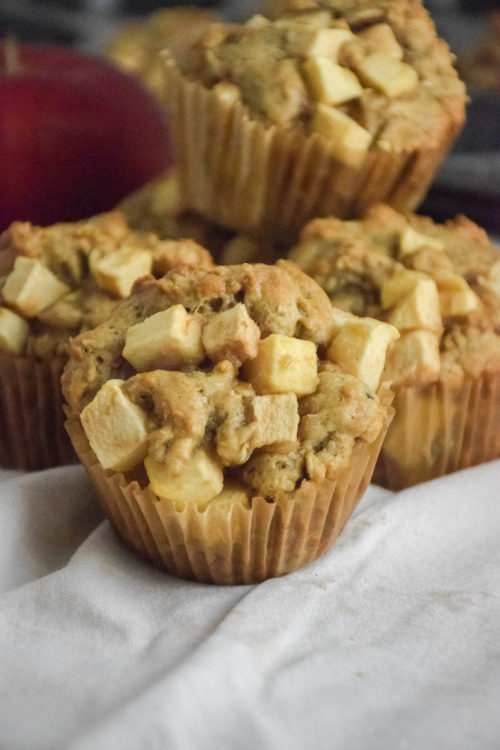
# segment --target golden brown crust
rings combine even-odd
[[[275,267],[262,264],[245,264],[238,266],[218,266],[211,271],[173,272],[158,280],[148,277],[136,282],[133,296],[123,302],[112,314],[109,322],[72,340],[70,352],[71,360],[64,378],[67,399],[74,410],[79,411],[95,394],[102,383],[113,377],[122,377],[132,371],[121,355],[127,329],[139,321],[175,304],[182,304],[187,311],[207,316],[234,306],[235,302],[243,299],[252,319],[256,322],[264,336],[276,333],[292,336],[296,335],[323,345],[331,338],[333,330],[330,304],[327,298],[310,278],[288,261],[280,260]]]
[[[63,392],[74,416],[80,414],[95,398],[105,383],[119,378],[123,394],[148,415],[147,456],[167,467],[172,475],[181,474],[186,463],[200,450],[223,468],[225,481],[234,480],[248,492],[273,497],[277,492],[294,490],[303,479],[333,479],[345,469],[357,441],[373,442],[384,428],[388,408],[356,378],[346,373],[336,364],[320,361],[335,331],[329,299],[313,281],[288,261],[279,261],[276,266],[246,264],[203,271],[173,272],[161,279],[145,278],[138,281],[131,296],[115,309],[106,323],[71,340],[71,357],[61,380]],[[190,362],[171,370],[136,371],[123,355],[129,327],[179,304],[206,329],[215,316],[243,305],[262,340],[274,334],[314,343],[320,367],[317,389],[311,396],[281,392],[279,409],[271,396],[263,397],[251,377],[247,380],[247,371],[223,358],[204,359],[197,368]],[[279,424],[278,432],[290,437],[266,437]],[[260,424],[258,415],[262,407],[268,416]]]
[[[464,314],[442,316],[443,328],[440,339],[441,367],[440,378],[446,380],[461,379],[465,374],[474,378],[481,372],[500,369],[500,296],[491,280],[500,259],[498,251],[492,244],[483,229],[462,215],[439,225],[427,217],[397,212],[388,206],[380,205],[371,209],[362,220],[347,222],[334,218],[313,220],[304,228],[301,240],[290,253],[289,257],[314,278],[327,291],[333,304],[358,314],[386,319],[387,311],[382,308],[380,293],[385,280],[406,269],[419,272],[438,282],[444,272],[455,274],[463,278],[479,300],[477,307]],[[407,226],[430,239],[430,243],[403,257],[399,251],[399,236]],[[398,345],[392,353],[394,382],[399,383]],[[420,381],[421,372],[406,372],[406,382]]]
[[[103,258],[120,250],[150,252],[152,257],[152,272],[159,276],[176,266],[208,268],[214,265],[210,253],[191,239],[176,241],[160,240],[152,232],[132,232],[121,212],[114,211],[79,222],[60,223],[47,227],[39,227],[26,222],[14,222],[0,237],[0,308],[10,305],[2,296],[2,288],[18,257],[34,259],[68,287],[66,295],[33,316],[25,316],[30,328],[24,351],[44,360],[53,356],[67,356],[69,337],[97,325],[107,318],[119,299],[115,293],[98,283],[92,269],[92,259]]]

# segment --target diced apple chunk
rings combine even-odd
[[[385,365],[388,348],[399,337],[399,333],[392,325],[370,318],[354,318],[345,322],[339,333],[333,339],[327,351],[327,357],[338,364],[350,374],[360,379],[374,393],[378,388]]]
[[[138,372],[144,372],[156,369],[174,369],[179,367],[194,366],[200,363],[205,355],[202,340],[202,326],[200,321],[195,315],[188,313],[182,305],[178,304],[150,316],[143,321],[132,326],[128,329],[122,354]]]
[[[208,502],[222,491],[223,485],[223,474],[219,465],[202,449],[197,449],[185,463],[182,472],[174,474],[168,469],[166,464],[148,455],[145,459],[144,464],[149,480],[151,488],[158,497],[168,499],[176,503],[184,504],[192,502],[198,504]]]
[[[123,380],[111,379],[102,386],[94,398],[81,412],[81,422],[90,445],[102,467],[116,471],[126,471],[132,469],[143,459],[146,452],[147,423],[148,419],[146,412],[131,401],[122,390]]]
[[[320,102],[317,106],[311,124],[312,131],[317,133],[329,140],[329,148],[333,156],[340,161],[352,167],[359,167],[364,160],[372,140],[371,134],[350,117],[341,111]]]
[[[436,282],[439,294],[440,311],[443,316],[454,316],[465,315],[478,309],[480,303],[478,297],[471,288],[465,279],[461,276],[452,272],[442,270],[436,278]]]
[[[0,307],[0,350],[6,351],[16,354],[23,354],[30,329],[27,322],[20,316],[16,313],[5,307]]]
[[[287,47],[293,55],[298,57],[323,56],[328,58],[334,62],[337,62],[341,47],[347,42],[352,40],[356,37],[349,29],[339,28],[316,28],[309,24],[293,25],[287,23]]]
[[[363,89],[356,75],[349,69],[337,64],[326,57],[310,57],[303,63],[303,69],[307,83],[313,94],[318,101],[330,105],[338,105],[361,96]]]
[[[247,359],[254,358],[257,354],[260,337],[260,328],[250,316],[244,304],[239,303],[231,308],[215,314],[208,320],[203,329],[202,338],[203,345],[208,355],[213,362],[217,362],[221,360],[229,360],[239,367]]]
[[[381,23],[370,26],[359,34],[359,38],[364,42],[371,51],[376,51],[381,52],[390,57],[400,60],[403,58],[403,50],[397,40],[391,27],[386,23]]]
[[[431,382],[438,378],[440,371],[440,356],[439,347],[440,337],[437,333],[421,329],[404,333],[395,344],[390,356],[389,375],[404,381],[413,380],[420,383]]]
[[[272,334],[266,338],[259,341],[257,357],[247,361],[244,366],[244,373],[259,394],[274,393],[294,393],[298,396],[313,393],[316,389],[318,380],[317,367],[317,356],[316,345],[312,342],[279,334]]]
[[[59,279],[45,266],[36,259],[19,256],[15,260],[13,269],[7,277],[2,290],[3,300],[18,312],[27,317],[34,317],[40,312],[70,291],[69,287]]]
[[[356,316],[353,314],[340,308],[332,307],[333,333],[333,335],[337,335],[344,326],[346,322],[351,321],[356,319]]]
[[[436,237],[432,237],[418,232],[410,226],[408,226],[400,233],[399,244],[400,255],[403,257],[413,253],[423,247],[428,246],[442,250],[444,246],[442,240]]]
[[[118,250],[102,255],[95,251],[90,254],[90,269],[99,287],[120,298],[124,298],[128,296],[136,279],[151,273],[153,261],[152,251],[144,248],[130,247],[124,247]]]
[[[363,59],[356,67],[356,72],[364,84],[374,88],[390,98],[395,97],[414,90],[418,84],[418,75],[415,69],[410,65],[381,52],[374,52]]]
[[[423,278],[418,280],[414,288],[399,300],[393,308],[388,317],[388,322],[395,326],[401,331],[420,328],[438,332],[442,331],[442,322],[440,310],[439,296],[436,284],[432,278]]]
[[[254,397],[253,404],[254,416],[257,424],[254,442],[255,448],[280,442],[294,442],[297,438],[297,431],[299,422],[298,405],[296,393],[286,393],[258,396]]]
[[[428,279],[429,277],[421,272],[408,269],[402,269],[385,280],[382,285],[380,291],[380,298],[382,309],[386,310],[394,306],[400,299],[404,297],[416,287],[419,281]]]

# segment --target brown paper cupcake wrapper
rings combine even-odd
[[[351,167],[334,158],[328,150],[328,143],[316,134],[309,136],[295,129],[287,130],[250,120],[242,104],[226,102],[198,83],[185,79],[173,59],[165,55],[164,62],[167,83],[170,123],[181,189],[186,203],[191,209],[230,229],[273,238],[292,239],[309,219],[330,214],[345,218],[358,217],[373,203],[384,201],[401,210],[413,210],[421,202],[436,171],[457,135],[462,122],[455,122],[443,136],[443,142],[419,149],[388,152],[376,147],[371,148],[364,163],[358,168]]]
[[[390,427],[375,470],[374,481],[393,490],[397,490],[469,467],[500,458],[500,373],[486,373],[478,379],[467,379],[457,384],[448,384],[441,382],[423,387],[394,388],[395,394],[394,404],[396,415]]]
[[[236,504],[226,511],[214,505],[201,512],[193,502],[179,512],[171,501],[159,498],[147,487],[141,487],[137,481],[130,481],[122,474],[102,469],[89,446],[78,418],[73,416],[67,420],[66,427],[82,463],[95,487],[104,511],[121,538],[139,554],[154,564],[179,577],[217,584],[236,584],[256,582],[288,573],[314,560],[330,547],[341,532],[370,482],[377,457],[392,414],[389,406],[386,424],[378,439],[371,444],[360,441],[356,444],[349,467],[334,481],[305,481],[296,492],[271,503],[260,497],[253,498],[250,509]]]
[[[76,462],[76,456],[64,427],[64,418],[60,380],[65,361],[57,358],[50,362],[40,362],[29,356],[17,356],[0,352],[0,465],[4,467],[31,470],[36,470]]]

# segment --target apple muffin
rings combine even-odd
[[[128,295],[136,278],[151,273],[162,275],[177,265],[212,266],[209,252],[192,240],[160,241],[154,234],[132,232],[120,212],[110,212],[85,221],[40,227],[24,222],[15,222],[0,237],[0,465],[15,468],[38,469],[74,461],[74,454],[64,429],[60,385],[60,376],[68,355],[70,337],[107,319],[117,302]]]
[[[392,414],[392,395],[384,383],[385,354],[399,334],[393,326],[373,319],[335,314],[326,293],[292,263],[281,259],[276,265],[250,264],[216,267],[210,270],[174,270],[159,280],[148,276],[138,281],[131,296],[114,309],[108,321],[72,340],[69,360],[61,380],[67,404],[67,427],[71,440],[98,493],[105,512],[124,541],[151,562],[179,576],[215,583],[249,583],[292,571],[321,555],[337,538],[367,486]]]
[[[436,170],[463,125],[465,109],[465,89],[456,72],[447,44],[436,35],[435,25],[419,0],[375,0],[353,3],[349,0],[311,0],[273,20],[257,14],[243,24],[211,24],[186,57],[176,57],[174,49],[164,52],[171,130],[181,190],[189,208],[230,229],[281,240],[293,238],[308,219],[331,214],[344,218],[359,216],[369,205],[384,201],[402,210],[413,210],[424,196]]]
[[[289,256],[319,283],[329,296],[333,305],[341,307],[349,314],[368,315],[394,325],[401,333],[388,358],[387,372],[395,394],[394,404],[396,413],[383,446],[375,474],[376,481],[393,489],[398,489],[470,466],[500,457],[500,256],[483,229],[462,215],[439,225],[427,217],[401,213],[382,205],[371,208],[362,220],[350,221],[328,218],[313,220],[304,229],[300,240]]]

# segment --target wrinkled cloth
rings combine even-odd
[[[257,585],[221,587],[178,580],[147,564],[126,548],[103,517],[84,471],[78,465],[31,474],[0,471],[0,749],[5,750],[227,750],[305,750],[420,750],[487,750],[500,747],[500,462],[494,462],[397,493],[371,486],[338,541],[321,559],[293,574]]]

